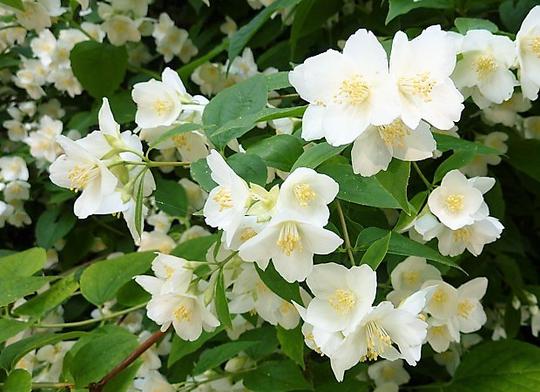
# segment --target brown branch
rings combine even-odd
[[[146,340],[139,345],[135,350],[118,365],[114,368],[97,383],[93,383],[89,385],[89,392],[102,392],[107,383],[111,381],[115,377],[130,365],[147,350],[154,344],[162,338],[168,331],[162,332],[159,330],[154,333]]]

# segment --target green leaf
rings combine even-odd
[[[256,269],[262,281],[276,294],[287,301],[294,301],[299,304],[303,304],[300,295],[299,286],[297,282],[291,283],[286,281],[278,274],[271,262],[264,271],[257,266],[256,265]]]
[[[197,161],[192,163],[190,167],[190,174],[193,180],[197,182],[205,191],[209,192],[218,185],[211,179],[211,171],[207,163],[206,158],[202,158]]]
[[[77,220],[74,214],[70,211],[63,211],[59,208],[53,208],[44,211],[40,216],[35,226],[36,240],[37,244],[41,247],[49,249],[59,240],[69,233],[74,226]]]
[[[185,133],[195,131],[201,129],[201,125],[192,123],[185,123],[171,129],[165,132],[150,144],[150,149],[154,149],[160,144],[169,139],[175,136]]]
[[[203,124],[207,127],[206,132],[211,141],[218,147],[222,147],[232,139],[240,136],[253,127],[250,125],[246,125],[242,123],[244,116],[252,115],[262,110],[265,106],[267,102],[267,91],[266,78],[262,75],[256,75],[256,76],[234,85],[218,93],[206,106],[202,116]],[[227,122],[237,123],[237,127],[231,126],[226,126]]]
[[[232,326],[232,322],[225,293],[223,270],[220,270],[216,281],[215,290],[215,303],[216,311],[218,318],[222,325],[226,327],[231,328]]]
[[[5,306],[25,296],[35,292],[42,287],[52,279],[52,277],[29,277],[9,276],[0,276],[0,306]]]
[[[22,0],[0,0],[0,4],[3,4],[21,11],[24,11],[24,6],[22,2]]]
[[[500,151],[482,144],[458,138],[448,135],[438,133],[434,133],[433,135],[437,143],[437,149],[443,152],[450,150],[459,151],[469,151],[473,152],[477,154],[488,154],[501,155]]]
[[[400,161],[402,160],[393,159],[390,163],[386,171],[379,172],[375,177],[379,182],[393,197],[399,204],[402,210],[409,214],[411,213],[411,207],[408,201],[407,194],[407,190],[410,174],[410,162]]]
[[[276,72],[278,73],[273,73],[266,76],[267,85],[268,91],[276,90],[286,88],[291,86],[289,80],[288,76],[289,72]]]
[[[93,382],[97,382],[124,359],[139,345],[136,336],[128,333],[111,333],[98,335],[80,348],[76,353],[70,367],[70,371],[74,378],[77,387],[84,387]]]
[[[43,268],[47,258],[45,250],[41,248],[32,248],[25,251],[5,256],[0,258],[0,276],[6,277],[9,276],[28,276],[32,275]]]
[[[292,7],[297,4],[300,0],[277,0],[270,5],[264,8],[247,24],[243,26],[237,31],[233,35],[230,39],[228,50],[228,58],[230,63],[236,56],[237,57],[253,36],[275,12],[288,7]]]
[[[137,110],[136,105],[132,99],[130,91],[121,91],[109,97],[110,107],[116,121],[120,124],[125,124],[134,122],[135,116]],[[96,100],[100,107],[102,102],[100,100]]]
[[[259,342],[253,341],[237,341],[233,342],[229,342],[207,350],[203,352],[192,373],[195,375],[202,373],[207,370],[212,369],[220,365],[229,359],[235,356],[248,348],[253,346]]]
[[[87,133],[89,128],[96,125],[98,121],[97,116],[97,107],[89,111],[84,111],[76,113],[72,116],[67,125],[67,129],[75,129],[79,131],[83,136]]]
[[[402,211],[396,224],[393,231],[400,232],[407,230],[413,223],[421,209],[427,197],[428,193],[426,190],[417,194],[411,199],[410,203],[412,210],[410,215]]]
[[[325,142],[321,142],[305,150],[302,154],[296,161],[293,166],[291,170],[293,170],[299,167],[305,167],[314,169],[329,159],[341,153],[347,146],[334,147]]]
[[[248,148],[246,153],[257,155],[263,159],[267,166],[275,168],[284,171],[290,171],[294,163],[303,152],[302,143],[298,138],[291,135],[282,134],[284,135],[277,135],[264,139]]]
[[[403,15],[414,9],[419,8],[449,9],[454,8],[454,1],[450,0],[423,0],[419,1],[409,0],[389,0],[389,11],[385,23],[387,24],[391,21],[398,16]]]
[[[142,364],[143,360],[139,359],[122,371],[112,379],[108,382],[102,392],[124,392],[128,391],[133,384],[133,380]]]
[[[142,235],[142,231],[144,223],[143,220],[143,213],[144,191],[144,183],[145,183],[144,179],[145,173],[148,169],[146,166],[139,175],[138,182],[137,186],[136,199],[134,222],[136,231],[140,237]]]
[[[27,338],[23,339],[4,348],[0,354],[0,367],[7,370],[13,368],[20,359],[29,352],[40,347],[51,344],[54,344],[60,341],[65,341],[75,339],[85,335],[87,333],[80,331],[76,331],[72,332],[55,334],[53,333],[45,333],[35,334]]]
[[[109,300],[113,299],[119,289],[136,275],[145,273],[150,267],[155,255],[153,252],[134,252],[113,259],[100,261],[91,265],[85,269],[81,276],[80,283],[81,291],[84,297],[90,302],[96,305],[100,305]]]
[[[494,33],[498,31],[498,27],[492,22],[485,19],[473,18],[459,17],[455,19],[454,23],[459,33],[464,34],[468,31],[475,29],[486,30]]]
[[[376,176],[368,177],[364,177],[353,173],[352,168],[350,164],[336,163],[328,163],[318,168],[318,172],[331,176],[339,185],[339,191],[337,198],[357,204],[381,208],[401,208],[400,204],[395,198],[380,182]]]
[[[2,343],[9,338],[26,329],[30,327],[30,324],[26,322],[9,319],[0,319],[0,343]]]
[[[385,236],[373,242],[366,251],[361,260],[361,264],[366,264],[370,266],[374,270],[376,270],[386,255],[388,251],[391,236],[392,232],[389,231]]]
[[[71,275],[54,284],[50,289],[32,298],[28,301],[15,309],[13,313],[20,315],[26,315],[37,318],[49,311],[55,308],[71,296],[71,294],[75,292],[79,286],[77,281],[73,275]]]
[[[501,2],[499,6],[499,15],[501,20],[503,24],[509,32],[514,33],[518,31],[523,21],[526,16],[534,6],[538,5],[538,2],[535,0],[506,0]]]
[[[32,376],[29,372],[24,369],[16,369],[9,373],[8,377],[5,381],[3,387],[3,391],[8,392],[30,392],[32,389]]]
[[[244,386],[250,390],[257,392],[280,392],[300,390],[308,390],[312,389],[311,385],[306,381],[299,367],[289,360],[283,360],[279,361],[270,361],[262,363],[257,369],[252,372],[246,374],[244,378]]]
[[[203,331],[199,338],[194,341],[185,341],[179,338],[176,334],[173,336],[172,343],[167,365],[169,368],[175,363],[186,356],[196,351],[204,345],[208,341],[220,333],[223,329],[223,327],[218,327],[217,329],[211,332]]]
[[[465,150],[463,151],[458,151],[449,157],[439,165],[434,174],[434,183],[440,182],[445,175],[445,174],[454,169],[458,169],[468,164],[474,159],[477,154],[471,151]]]
[[[290,329],[285,329],[278,325],[277,328],[277,337],[283,352],[286,355],[296,363],[303,368],[305,367],[304,360],[304,338],[301,330],[301,326],[299,324],[296,328]]]
[[[494,392],[537,392],[540,384],[540,348],[524,342],[513,340],[502,340],[495,342],[488,342],[475,347],[464,356],[450,384],[440,388],[445,392]]]
[[[187,260],[198,261],[205,261],[207,252],[210,247],[215,243],[217,238],[216,235],[209,235],[207,236],[200,237],[185,241],[179,244],[171,253],[172,255],[183,258]]]
[[[77,43],[70,53],[71,66],[74,74],[87,92],[92,96],[98,98],[109,96],[119,87],[123,80],[127,69],[127,52],[125,46],[115,46],[105,43],[90,40]]]
[[[183,217],[187,215],[188,202],[186,193],[184,187],[176,181],[166,180],[158,178],[156,182],[156,190],[154,195],[155,197],[156,206],[167,214],[173,217]]]
[[[393,231],[392,230],[388,249],[388,253],[404,256],[416,256],[425,258],[449,266],[462,270],[451,258],[440,255],[440,253],[427,245],[419,243]],[[374,227],[370,227],[361,231],[357,239],[355,249],[360,250],[364,250],[368,249],[371,243],[387,235],[388,231],[386,230]]]
[[[529,139],[527,140],[512,135],[508,141],[508,162],[516,169],[524,173],[537,181],[540,181],[540,156],[537,151],[540,151],[540,140]]]
[[[227,158],[227,162],[235,172],[237,174],[241,177],[248,183],[255,183],[264,186],[267,178],[267,169],[265,163],[259,156],[246,153],[237,153]]]

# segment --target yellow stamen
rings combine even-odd
[[[362,360],[368,359],[369,360],[376,360],[380,356],[392,345],[392,341],[389,335],[386,330],[375,321],[371,321],[366,324],[366,335],[367,351],[366,356]]]
[[[191,319],[191,315],[192,316],[191,310],[187,309],[184,305],[180,305],[179,307],[175,309],[173,315],[177,321],[183,321],[181,320],[188,321],[188,323]]]
[[[282,225],[277,242],[276,243],[283,253],[289,256],[296,250],[300,251],[302,248],[301,238],[298,232],[298,229],[295,223],[291,222],[287,222]]]
[[[164,115],[170,112],[173,106],[172,102],[165,100],[164,100],[159,99],[154,102],[153,108],[154,106],[154,111],[160,116]]]
[[[454,213],[460,212],[463,209],[464,205],[464,196],[461,194],[452,194],[447,196],[445,200],[446,208],[450,211]]]
[[[431,326],[430,329],[430,333],[433,335],[437,336],[441,336],[445,334],[446,327],[443,325],[440,326]]]
[[[218,192],[217,192],[213,198],[213,199],[220,207],[220,212],[221,212],[226,209],[231,208],[233,207],[232,196],[231,192],[228,188],[222,187],[221,187]]]
[[[540,57],[540,35],[539,35],[537,36],[536,36],[529,38],[528,43],[528,47],[530,51],[538,57]]]
[[[335,310],[338,314],[346,314],[350,312],[354,307],[356,303],[356,297],[353,292],[349,290],[337,289],[328,300],[330,304]]]
[[[458,304],[458,315],[464,318],[470,317],[469,316],[474,308],[474,306],[470,301],[466,300],[464,300]]]
[[[94,179],[97,174],[96,167],[94,166],[88,166],[76,165],[68,172],[67,176],[70,181],[72,190],[83,190],[87,186],[90,181]]]
[[[342,82],[338,92],[334,97],[334,101],[339,104],[347,104],[355,106],[361,105],[363,103],[368,99],[370,94],[370,90],[368,85],[359,75],[355,75],[348,79]]]
[[[386,145],[404,147],[404,137],[410,135],[411,131],[399,118],[391,123],[386,125],[379,126],[378,129],[379,133]]]
[[[448,298],[448,296],[447,294],[443,288],[438,288],[433,294],[431,298],[432,300],[433,301],[439,304],[445,303]]]
[[[407,95],[417,96],[426,102],[430,102],[432,99],[431,97],[432,91],[436,83],[430,76],[428,72],[423,72],[425,73],[420,73],[412,77],[403,77],[399,79],[398,84],[399,88],[401,92]]]
[[[454,241],[459,242],[467,241],[470,237],[471,233],[470,234],[470,229],[466,227],[465,227],[458,229],[453,232],[453,237]]]
[[[498,66],[493,56],[489,55],[480,55],[475,59],[474,64],[476,72],[479,78],[484,78],[490,75]]]
[[[188,145],[187,138],[185,134],[179,134],[181,135],[176,135],[171,138],[175,145],[175,146],[180,148],[183,147],[188,147]],[[190,149],[188,148],[187,148],[188,150]]]
[[[407,285],[411,286],[416,285],[419,281],[420,277],[420,273],[416,271],[408,271],[403,273],[403,280]]]
[[[314,200],[317,194],[313,190],[310,185],[305,183],[301,183],[294,186],[293,192],[300,205],[304,207],[308,206],[312,200]]]
[[[240,239],[242,243],[254,237],[257,233],[256,231],[251,228],[246,228],[241,232],[240,237]]]

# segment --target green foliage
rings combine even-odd
[[[277,328],[277,337],[282,351],[286,355],[291,359],[297,364],[303,368],[305,367],[304,358],[304,339],[300,325],[292,329],[285,329],[279,325]]]
[[[392,233],[388,232],[385,236],[375,241],[368,247],[361,260],[361,264],[366,264],[370,266],[375,271],[383,260],[388,250]]]
[[[257,342],[245,341],[239,341],[235,342],[230,342],[210,349],[203,352],[195,366],[193,371],[195,375],[216,367],[243,351],[254,345]]]
[[[5,381],[3,386],[3,390],[7,392],[30,392],[32,389],[32,376],[27,370],[21,369],[16,369],[9,373],[8,377]]]
[[[290,171],[294,163],[303,152],[301,140],[293,136],[284,134],[282,135],[276,135],[258,142],[247,149],[247,153],[256,155],[262,158],[267,166],[275,168],[284,171]]]
[[[182,217],[187,214],[188,202],[186,193],[182,185],[174,181],[161,179],[156,182],[156,190],[154,196],[155,196],[156,204],[160,209],[169,215],[175,217]]]
[[[247,374],[244,379],[244,385],[252,391],[265,392],[281,392],[311,389],[311,385],[306,381],[297,365],[293,362],[289,360],[284,360],[280,361],[269,361],[262,364],[255,370]]]
[[[264,271],[257,266],[256,267],[257,271],[262,281],[275,293],[287,301],[294,301],[299,304],[303,304],[303,301],[301,300],[298,283],[290,283],[284,280],[277,272],[271,262]]]

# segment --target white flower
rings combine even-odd
[[[460,336],[459,331],[454,324],[447,321],[443,321],[435,318],[429,318],[428,321],[427,341],[435,352],[440,353],[447,351],[451,342],[460,342]]]
[[[400,31],[394,36],[390,60],[390,74],[398,89],[401,106],[401,118],[406,125],[413,129],[417,127],[421,119],[426,121],[435,127],[444,130],[451,129],[460,118],[463,107],[463,97],[455,87],[450,77],[454,69],[456,60],[456,46],[451,38],[438,26],[430,26],[417,37],[409,42],[405,33]]]
[[[154,226],[155,231],[167,234],[170,229],[171,225],[171,218],[167,214],[162,211],[149,216],[146,220],[148,224]]]
[[[334,200],[339,190],[338,184],[330,177],[326,175],[318,173],[312,169],[301,167],[294,170],[286,179],[281,186],[276,207],[278,211],[289,210],[294,211],[312,221],[324,225],[328,222],[329,212],[327,205]]]
[[[457,87],[470,94],[475,102],[480,108],[484,108],[493,103],[499,104],[511,98],[514,88],[519,83],[510,68],[514,66],[516,59],[514,42],[505,36],[495,35],[486,30],[469,30],[464,37],[460,52],[463,57],[457,64],[452,77]]]
[[[10,202],[14,200],[28,200],[30,196],[30,183],[23,181],[17,180],[11,182],[7,184],[4,190],[4,199],[6,202]]]
[[[176,245],[175,241],[165,233],[157,230],[150,232],[142,232],[140,240],[138,251],[158,250],[159,252],[168,254],[173,250]]]
[[[237,77],[239,81],[244,80],[256,75],[258,71],[257,65],[254,60],[253,54],[250,48],[245,48],[240,56],[235,57],[231,63],[229,69],[229,73]],[[224,65],[227,69],[228,64]]]
[[[502,159],[499,155],[493,154],[479,154],[474,157],[474,160],[459,170],[470,177],[479,176],[483,176],[487,175],[488,171],[487,165],[498,165]],[[481,142],[485,145],[496,150],[501,154],[505,154],[508,150],[508,146],[504,143],[508,140],[508,134],[501,132],[491,132],[490,134],[477,137],[477,141]]]
[[[51,19],[47,8],[38,1],[29,1],[27,0],[23,2],[24,11],[16,10],[15,15],[19,24],[28,30],[33,30],[40,31],[46,28],[51,26]]]
[[[407,299],[397,309],[388,301],[382,302],[371,310],[360,322],[355,330],[346,337],[331,357],[331,365],[338,382],[343,379],[344,371],[356,365],[359,361],[374,360],[380,357],[390,360],[395,360],[399,358],[405,359],[411,365],[415,365],[420,358],[422,345],[427,333],[427,323],[421,320],[418,316],[424,305],[426,292],[420,291]]]
[[[427,287],[436,286],[428,299],[425,309],[428,312],[434,317],[440,320],[448,320],[455,316],[457,305],[457,290],[449,284],[443,281],[428,281],[424,283],[423,287]]]
[[[424,282],[431,280],[440,280],[441,276],[440,272],[437,268],[430,264],[428,264],[425,258],[414,256],[410,256],[405,259],[396,266],[392,271],[390,275],[392,286],[394,290],[387,295],[387,299],[397,306],[401,301],[421,288]]]
[[[368,265],[355,266],[349,269],[336,263],[326,263],[314,266],[306,281],[310,289],[315,296],[307,307],[304,320],[315,327],[330,332],[341,331],[345,334],[349,333],[370,310],[375,298],[377,285],[376,274]]]
[[[457,310],[456,314],[459,330],[464,333],[470,333],[479,330],[486,322],[487,318],[480,301],[486,293],[488,281],[485,277],[480,277],[465,283],[457,289]]]
[[[35,56],[36,56],[40,59],[44,66],[49,66],[53,60],[53,56],[56,48],[56,39],[50,30],[46,29],[39,33],[38,37],[32,39],[30,45]]]
[[[514,127],[518,123],[519,117],[518,113],[528,111],[531,107],[531,102],[519,92],[515,92],[510,99],[500,104],[495,104],[483,109],[482,116],[483,120],[490,125],[497,124],[502,124],[509,127]]]
[[[523,133],[525,138],[528,139],[540,139],[540,116],[532,116],[525,118],[523,121]]]
[[[240,246],[239,251],[240,257],[247,261],[256,261],[260,268],[265,269],[271,258],[277,272],[288,282],[303,281],[310,273],[313,267],[313,254],[328,254],[334,251],[344,240],[331,231],[298,217],[294,217],[289,211],[282,215],[276,215],[263,230]]]
[[[170,384],[164,376],[157,371],[151,371],[146,374],[144,378],[138,378],[134,380],[133,385],[136,389],[142,392],[174,392],[175,388]]]
[[[211,177],[218,185],[210,193],[204,207],[204,212],[205,220],[208,225],[225,230],[226,245],[229,246],[236,230],[240,224],[245,212],[249,198],[250,191],[245,181],[236,174],[227,164],[221,155],[216,151],[212,150],[207,158],[207,162],[212,172]]]
[[[58,143],[56,139],[62,132],[63,125],[61,121],[52,119],[47,114],[40,119],[38,130],[30,133],[23,141],[30,146],[30,151],[31,155],[37,158],[44,159],[49,162],[53,162],[61,151]]]
[[[170,126],[178,117],[182,109],[182,104],[191,101],[181,80],[176,72],[167,67],[162,74],[162,81],[158,81],[153,78],[149,81],[135,84],[132,93],[132,97],[137,105],[137,110],[135,120],[138,126],[142,128],[152,128],[160,126]]]
[[[445,175],[440,186],[431,192],[428,198],[428,205],[431,212],[446,226],[453,230],[455,230],[471,224],[478,220],[486,218],[489,212],[488,208],[483,199],[483,194],[489,190],[495,183],[494,179],[486,177],[476,177],[468,180],[462,173],[457,170],[452,170]]]
[[[421,120],[416,129],[412,129],[405,125],[401,119],[397,119],[389,124],[377,126],[371,126],[354,141],[353,147],[351,153],[352,164],[354,172],[363,176],[370,176],[376,174],[382,170],[386,170],[393,157],[405,161],[418,161],[432,157],[436,147],[436,142],[431,133],[430,126]]]
[[[186,193],[190,208],[194,211],[198,211],[203,207],[208,195],[199,185],[192,181],[187,178],[183,178],[178,181],[180,182]]]
[[[520,68],[519,72],[521,87],[524,96],[531,100],[536,100],[540,86],[540,6],[536,5],[529,13],[523,21],[520,29],[516,36],[517,53]]]
[[[385,360],[376,362],[368,367],[368,374],[371,379],[374,380],[376,386],[380,386],[387,383],[393,383],[399,385],[409,383],[410,377],[406,370],[403,368],[403,360],[399,359],[394,361]]]
[[[302,138],[306,140],[313,140],[325,137],[329,144],[336,146],[350,143],[360,135],[370,125],[379,125],[388,124],[398,116],[398,108],[395,91],[392,87],[388,77],[388,63],[386,53],[377,39],[371,32],[361,29],[348,39],[342,53],[331,50],[308,59],[289,73],[289,80],[302,98],[310,103],[303,117]]]
[[[102,24],[102,29],[106,33],[111,44],[118,46],[124,45],[127,42],[137,42],[141,40],[141,35],[138,29],[137,22],[126,16],[122,15],[113,15]]]
[[[0,178],[4,181],[11,181],[18,180],[27,181],[29,177],[28,169],[26,163],[22,157],[16,156],[5,156],[0,158]]]
[[[438,249],[441,254],[447,256],[456,256],[463,253],[466,248],[472,255],[477,256],[482,252],[484,246],[497,240],[500,236],[504,227],[497,218],[489,217],[476,221],[472,225],[467,225],[453,231],[439,222],[432,214],[425,214],[415,222],[415,228],[422,236],[424,241],[428,241],[435,237],[438,237]]]

